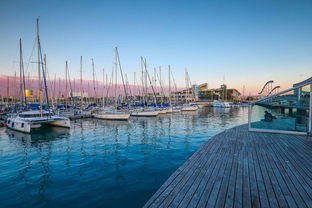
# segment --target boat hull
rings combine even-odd
[[[33,124],[29,123],[20,121],[16,119],[9,119],[8,118],[9,122],[7,122],[7,128],[18,131],[26,133],[30,133],[32,128],[31,129],[32,125]],[[33,127],[37,127],[38,124],[34,124],[37,125]]]
[[[61,127],[70,128],[70,120],[68,119],[61,119],[63,120],[58,120],[49,122],[47,123],[48,125]]]
[[[159,111],[141,111],[136,112],[133,112],[132,111],[131,116],[136,117],[156,117],[159,113]]]
[[[181,110],[182,111],[194,111],[198,110],[198,107],[196,106],[191,106],[187,107],[183,107]]]
[[[24,121],[20,119],[14,118],[9,118],[7,123],[7,127],[13,130],[20,131],[26,133],[30,133],[32,129],[37,129],[42,127],[42,125],[48,125],[61,127],[70,128],[70,120],[65,118],[60,119],[56,120],[56,119],[49,121],[50,120],[37,122],[36,123]]]
[[[159,113],[160,114],[166,114],[168,112],[165,108],[164,110],[160,110]]]
[[[126,114],[117,113],[119,114],[109,113],[99,114],[95,113],[94,115],[93,113],[93,117],[98,119],[111,120],[128,120],[130,116],[130,114],[124,113]]]

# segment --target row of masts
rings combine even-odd
[[[42,53],[39,31],[39,19],[37,19],[36,24],[37,61],[38,73],[37,79],[38,85],[36,96],[30,96],[26,93],[30,88],[29,71],[28,74],[28,79],[26,83],[24,66],[22,40],[19,40],[19,47],[20,55],[19,66],[20,70],[19,79],[19,98],[21,106],[25,107],[28,102],[36,102],[40,104],[40,110],[42,114],[43,104],[45,101],[46,108],[60,104],[65,104],[66,107],[70,105],[78,104],[88,104],[93,103],[105,105],[110,104],[116,106],[123,104],[128,106],[133,105],[137,102],[144,106],[153,103],[154,105],[167,103],[172,106],[171,79],[173,80],[174,88],[177,92],[177,88],[170,65],[168,67],[168,76],[169,80],[168,85],[168,92],[165,88],[162,78],[161,67],[159,67],[159,71],[154,67],[154,74],[152,77],[148,71],[146,58],[140,57],[141,67],[141,80],[137,83],[136,73],[134,73],[134,81],[133,86],[130,85],[128,79],[127,74],[123,74],[118,48],[115,48],[115,58],[110,79],[107,73],[103,69],[102,92],[100,94],[99,83],[96,78],[94,59],[91,59],[93,81],[92,79],[93,96],[89,95],[90,91],[89,80],[88,85],[87,94],[84,86],[83,73],[83,57],[80,55],[80,86],[78,96],[76,90],[76,80],[74,80],[74,88],[72,85],[70,74],[68,61],[65,61],[65,92],[61,93],[61,78],[58,79],[58,93],[56,92],[57,86],[56,73],[54,76],[54,80],[48,79],[48,75],[46,55]],[[191,94],[189,90],[190,79],[186,70],[187,83],[186,81],[187,95]],[[7,92],[7,101],[9,101],[10,94],[8,86]],[[121,78],[122,84],[118,83],[118,78]],[[11,98],[16,103],[16,98]],[[49,92],[52,92],[50,96],[49,98]],[[8,85],[9,87],[9,77],[8,79]],[[4,101],[2,96],[2,102]]]
[[[153,76],[148,72],[145,64],[146,60],[142,58],[142,64],[141,75],[138,80],[136,71],[133,74],[133,83],[129,83],[127,74],[124,75],[124,79],[122,84],[118,84],[118,77],[116,67],[113,67],[111,77],[103,69],[102,82],[96,79],[94,68],[94,61],[92,58],[92,67],[93,81],[86,81],[83,79],[82,66],[82,57],[80,57],[80,80],[72,79],[70,73],[68,61],[65,61],[65,75],[63,79],[59,78],[54,73],[54,79],[45,80],[49,89],[50,95],[49,101],[54,105],[63,104],[66,106],[73,103],[73,101],[81,103],[97,103],[101,102],[103,106],[106,98],[115,98],[114,103],[121,96],[128,100],[129,96],[133,101],[134,97],[139,98],[141,103],[145,103],[149,100],[153,99],[153,102],[172,104],[172,100],[176,100],[176,92],[178,89],[169,64],[168,68],[168,76],[169,80],[167,85],[165,86],[161,76],[161,68],[159,68],[159,72],[155,67]],[[31,77],[28,71],[28,78],[25,77],[25,73],[23,67],[23,61],[21,55],[20,68],[20,76],[15,76],[15,78],[7,77],[7,90],[2,90],[2,94],[0,98],[0,102],[4,103],[10,99],[11,103],[16,103],[18,99],[23,106],[28,102],[36,102],[42,104],[44,96],[43,94],[42,79],[40,76],[40,85],[38,80],[39,89],[35,87],[34,84],[37,78]],[[26,96],[26,91],[30,90],[34,92],[33,96],[29,97]],[[193,94],[190,91],[191,84],[188,82],[186,94]],[[15,80],[19,79],[20,90],[14,89],[14,87],[18,82]],[[46,68],[46,56],[44,56],[43,64]]]

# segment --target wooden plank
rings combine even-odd
[[[262,174],[260,168],[259,164],[258,159],[255,152],[254,151],[251,153],[254,166],[255,170],[256,179],[258,190],[258,196],[260,200],[260,203],[261,207],[269,207],[268,195],[267,194],[264,183]]]
[[[248,132],[247,125],[243,125],[228,130],[212,138],[197,151],[181,166],[170,177],[152,197],[144,207],[258,207],[312,207],[312,144],[305,137],[293,135],[282,135],[266,133]]]
[[[243,153],[243,207],[250,207],[252,206],[251,193],[250,174],[249,169],[248,152],[249,149],[246,146],[249,144],[245,144],[245,149]]]
[[[224,156],[226,156],[218,161],[216,168],[213,170],[209,178],[207,178],[206,183],[203,183],[204,186],[199,187],[202,189],[200,197],[198,199],[193,197],[195,200],[192,199],[190,203],[191,206],[205,207],[206,203],[207,202],[211,192],[213,191],[212,187],[214,184],[216,180],[217,176],[219,172],[222,172],[222,168],[225,162],[225,158],[228,157],[229,153],[230,152],[225,152]],[[228,144],[228,142],[226,146],[225,144],[223,151],[225,150]],[[197,202],[196,204],[194,203]]]
[[[186,192],[189,192],[191,186],[195,180],[201,169],[202,169],[206,162],[210,157],[214,157],[215,155],[214,153],[218,151],[219,147],[217,148],[216,149],[216,144],[213,148],[213,150],[211,149],[206,148],[206,154],[209,149],[209,155],[204,155],[204,157],[199,160],[198,163],[194,164],[190,170],[185,174],[183,179],[180,182],[171,192],[166,198],[160,207],[165,207],[172,206],[177,207],[185,196]],[[222,140],[218,140],[220,147],[222,146]]]
[[[296,152],[285,152],[285,147],[281,146],[281,144],[277,144],[272,147],[276,149],[276,154],[277,152],[282,159],[283,157],[283,161],[282,162],[287,164],[289,168],[291,168],[296,171],[294,173],[298,176],[299,180],[306,182],[302,184],[308,184],[310,188],[311,186],[312,188],[312,179],[311,181],[309,170],[307,170],[305,165],[311,157],[305,157],[307,158],[303,161],[297,157]],[[300,151],[300,148],[298,148],[298,151]],[[312,195],[310,195],[311,196],[312,198]]]
[[[214,207],[217,200],[218,194],[224,190],[220,190],[220,188],[223,178],[224,180],[225,167],[231,158],[233,158],[233,160],[235,160],[234,155],[235,152],[237,147],[237,142],[238,140],[231,138],[233,137],[229,137],[227,138],[229,143],[228,147],[231,147],[226,150],[228,153],[228,155],[222,163],[221,169],[220,170],[215,177],[215,179],[213,185],[214,186],[209,186],[205,188],[213,191],[211,191],[206,203],[205,204],[205,206],[210,207]],[[204,198],[203,198],[202,202],[206,202],[205,201],[207,200]],[[200,200],[199,207],[201,207],[201,202]]]
[[[229,182],[230,180],[230,176],[233,164],[235,157],[234,158],[235,150],[233,147],[234,152],[232,153],[230,158],[227,159],[226,167],[225,168],[220,189],[221,190],[219,194],[216,202],[216,206],[219,207],[224,207],[226,196],[227,191]]]
[[[210,144],[212,145],[217,141],[215,140],[211,140],[211,142],[209,143],[208,142],[203,145],[203,147],[198,150],[184,163],[169,177],[166,181],[157,191],[151,198],[144,206],[144,207],[148,207],[155,203],[157,199],[159,202],[159,198],[163,198],[162,194],[163,194],[166,189],[171,185],[175,185],[173,183],[179,175],[183,173],[183,171],[187,170],[192,164],[193,159],[194,160],[197,160],[200,156],[200,155],[205,149],[204,147],[209,146]]]
[[[272,186],[271,180],[267,172],[266,166],[265,166],[263,156],[258,152],[265,147],[261,146],[265,144],[262,143],[258,145],[258,147],[254,147],[254,154],[259,165],[259,171],[261,172],[262,178],[267,196],[269,203],[271,207],[278,207],[278,203]]]
[[[305,207],[306,205],[311,208],[311,197],[308,197],[307,194],[299,184],[301,184],[300,183],[296,177],[298,169],[297,169],[290,167],[288,163],[285,163],[285,159],[283,153],[283,149],[285,148],[280,149],[275,145],[271,145],[273,146],[269,147],[273,149],[275,154],[271,156],[274,162],[275,162],[278,168],[273,170],[276,172],[280,172],[281,176],[285,181],[286,186],[287,186],[289,191],[285,190],[285,188],[282,189],[284,195],[290,207],[291,206],[295,206],[295,202],[299,207]],[[311,186],[307,186],[306,188],[311,190]],[[303,177],[300,181],[304,181]],[[304,182],[304,186],[306,185]]]
[[[209,186],[208,184],[211,183],[213,183],[214,180],[212,176],[216,174],[220,169],[222,162],[228,155],[226,152],[224,155],[224,151],[226,146],[225,144],[222,149],[222,152],[218,153],[220,154],[214,158],[214,163],[208,168],[207,169],[202,179],[200,179],[200,182],[198,187],[192,197],[190,203],[189,201],[188,207],[196,207],[201,199],[203,194],[207,194],[212,190],[206,190],[205,188]]]
[[[234,203],[234,207],[241,208],[243,205],[243,166],[244,164],[243,157],[245,150],[244,146],[245,146],[245,143],[243,147],[242,149],[238,154],[238,161],[237,170],[236,183],[235,188]]]
[[[224,139],[222,145],[219,146],[218,150],[215,155],[210,154],[212,155],[206,161],[203,167],[199,169],[197,169],[199,172],[195,180],[191,185],[190,187],[188,186],[183,187],[182,192],[180,195],[184,195],[184,197],[180,203],[179,204],[173,203],[169,206],[174,206],[178,205],[180,207],[188,207],[189,203],[192,198],[196,193],[198,188],[201,183],[204,183],[204,180],[209,178],[210,177],[205,174],[207,174],[207,170],[210,170],[214,168],[217,161],[217,154],[221,154],[222,152],[222,147],[224,147]],[[176,202],[180,201],[175,199]]]
[[[297,191],[297,189],[292,179],[289,174],[291,174],[287,169],[287,168],[285,165],[284,167],[285,161],[281,154],[281,151],[285,151],[284,150],[285,147],[281,149],[277,148],[276,149],[276,145],[272,145],[271,148],[274,150],[273,161],[275,161],[278,167],[279,168],[273,171],[278,172],[278,170],[281,174],[281,177],[285,180],[286,188],[288,187],[288,191],[287,189],[286,192],[284,187],[282,190],[287,201],[290,207],[291,206],[295,206],[295,204],[300,207],[305,207],[305,206],[300,196]]]
[[[269,150],[268,146],[266,150],[263,148],[259,148],[259,152],[262,156],[263,160],[263,162],[267,171],[272,184],[273,190],[274,190],[276,199],[278,203],[279,207],[287,207],[288,205],[283,194],[282,189],[287,189],[286,185],[284,181],[279,172],[275,173],[277,169],[277,167],[274,163],[273,159],[270,157],[272,153],[272,152],[267,150]]]

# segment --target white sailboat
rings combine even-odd
[[[131,110],[131,116],[136,117],[155,117],[157,116],[162,112],[154,108],[145,106],[146,99],[145,95],[147,92],[147,78],[149,79],[152,90],[154,94],[154,101],[156,105],[156,98],[153,86],[148,73],[147,70],[146,61],[143,60],[143,57],[141,57],[141,61],[142,79],[142,83],[143,99],[144,107]],[[144,75],[143,67],[144,69],[145,67],[145,76]],[[145,77],[145,86],[144,85],[144,77]]]
[[[174,106],[173,108],[172,106],[172,112],[175,113],[181,112],[182,108],[183,107],[178,106]]]
[[[115,49],[115,100],[114,98],[115,104],[115,108],[104,108],[94,113],[93,112],[93,117],[98,119],[113,120],[128,120],[130,117],[130,113],[128,112],[117,110],[117,100],[116,96],[117,96],[116,92],[117,86],[117,63],[118,63],[121,75],[123,81],[125,96],[126,96],[126,100],[128,100],[126,88],[124,84],[123,76],[121,68],[119,56],[117,46]]]
[[[49,110],[49,100],[47,87],[46,82],[46,72],[42,58],[40,41],[39,32],[39,19],[37,19],[37,37],[38,71],[38,82],[39,86],[38,95],[40,103],[40,110],[32,111],[26,111],[15,115],[11,115],[7,120],[7,127],[11,129],[27,133],[31,133],[31,129],[39,128],[43,125],[47,124],[48,125],[58,126],[63,127],[70,128],[70,120],[64,117],[55,115],[49,111],[43,111],[42,106],[42,98],[40,93],[42,89],[41,84],[41,70],[42,68],[43,78],[45,89],[46,103]],[[22,51],[21,40],[20,43],[20,55],[22,61]],[[20,61],[20,67],[22,67],[23,63],[24,62]]]
[[[182,107],[181,111],[194,111],[198,110],[198,106],[188,104],[184,104]]]
[[[70,120],[67,118],[61,116],[53,115],[54,114],[48,111],[41,111],[37,110],[35,111],[27,111],[20,113],[17,115],[13,117],[9,117],[7,120],[7,127],[11,129],[16,130],[27,133],[31,133],[31,130],[40,128],[44,125],[48,125],[55,126],[70,128]]]
[[[154,110],[156,109],[144,108],[138,108],[140,109],[135,109],[131,111],[131,116],[138,117],[154,117],[158,116],[159,112],[159,111]]]
[[[213,103],[213,107],[222,108],[231,108],[232,106],[230,102],[226,102],[218,101]]]
[[[130,117],[130,113],[126,112],[118,111],[115,110],[109,111],[102,110],[102,111],[97,112],[93,114],[93,117],[98,119],[113,120],[128,120]]]
[[[174,106],[172,106],[172,113],[176,113],[181,112],[182,108],[182,106],[180,106],[176,96],[176,94],[175,92],[174,94]],[[172,75],[173,82],[175,89],[176,93],[178,90],[177,89],[176,83],[172,72],[172,71],[170,67],[170,64],[169,66],[169,74],[170,78]],[[170,101],[171,99],[171,88],[170,90]],[[168,80],[170,80],[169,83],[171,86],[171,79]]]
[[[189,77],[187,70],[185,71],[186,81],[186,97],[185,95],[186,99],[186,104],[183,105],[181,111],[194,111],[198,110],[198,106],[195,104],[196,105],[189,103],[188,98],[188,97],[190,93],[189,92],[189,88],[193,85],[189,86],[190,82]]]

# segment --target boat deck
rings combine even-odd
[[[225,131],[215,136],[207,142],[186,161],[183,165],[178,168],[149,200],[144,207],[312,207],[312,142],[311,138],[303,136],[248,132],[247,125],[242,125]]]

